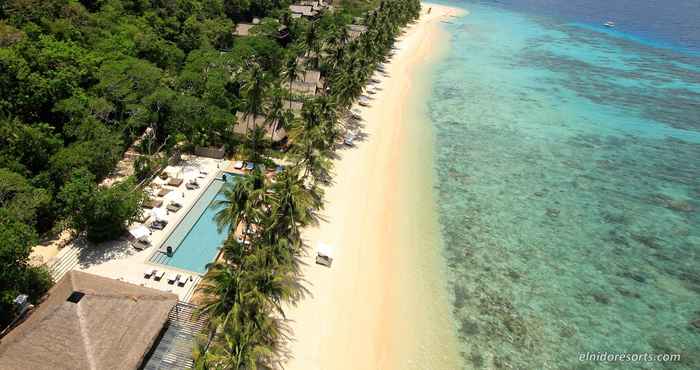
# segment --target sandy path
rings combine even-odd
[[[311,295],[287,311],[294,338],[289,348],[292,359],[285,365],[285,369],[459,369],[456,341],[451,323],[438,245],[439,238],[432,195],[432,135],[426,117],[424,98],[429,87],[424,78],[430,67],[446,49],[448,36],[439,23],[461,10],[425,3],[421,19],[408,28],[398,45],[399,50],[387,68],[389,77],[382,77],[382,91],[376,95],[371,108],[361,108],[366,137],[352,149],[340,151],[341,159],[335,162],[335,184],[326,190],[325,222],[304,235],[314,250],[319,241],[335,245],[335,261],[330,269],[314,264],[312,255],[306,259],[305,276]]]

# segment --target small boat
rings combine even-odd
[[[615,22],[611,21],[608,21],[604,23],[604,26],[610,28],[616,27],[615,26]]]

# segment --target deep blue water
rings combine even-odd
[[[435,68],[429,110],[435,134],[436,188],[453,312],[465,369],[700,369],[700,329],[692,323],[700,319],[700,54],[700,12],[698,2],[604,1],[514,1],[442,2],[466,8],[471,14],[445,23],[452,46],[446,58]],[[580,352],[671,352],[682,354],[680,363],[610,364],[578,361]],[[619,25],[613,32],[603,29],[599,24],[611,18]]]
[[[628,36],[642,42],[652,45],[669,47],[696,53],[700,53],[700,0],[673,0],[669,1],[647,0],[503,0],[486,0],[479,3],[515,11],[544,16],[562,21],[567,21],[611,31],[601,26],[607,21],[613,20],[617,25],[612,31],[620,36]]]

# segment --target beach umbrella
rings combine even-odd
[[[183,171],[183,178],[188,181],[195,179],[199,176],[199,170],[193,167],[186,167]]]
[[[166,209],[162,208],[153,208],[151,211],[151,216],[157,221],[163,221],[167,219],[167,213]]]
[[[165,200],[170,201],[180,201],[183,199],[183,195],[182,191],[172,191],[163,196],[164,201]]]
[[[150,230],[146,227],[142,225],[133,228],[129,230],[129,232],[133,237],[134,239],[138,239],[149,236],[150,234]]]

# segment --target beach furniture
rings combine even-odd
[[[238,169],[239,170],[243,169],[244,165],[244,162],[242,161],[236,161],[234,165],[234,169]]]
[[[169,176],[167,173],[167,172],[164,171],[159,174],[159,178],[161,178],[163,180],[167,180]]]
[[[167,281],[169,283],[167,284],[173,285],[182,277],[180,276],[182,275],[178,274],[174,277],[169,277]]]
[[[353,146],[354,144],[354,135],[351,133],[347,133],[345,136],[343,141],[346,146]]]
[[[246,162],[245,167],[246,170],[251,171],[255,168],[255,164],[252,162]]]
[[[151,243],[150,242],[147,238],[143,237],[135,240],[132,243],[133,248],[140,251],[150,247]]]
[[[167,184],[170,186],[177,187],[178,187],[183,183],[183,179],[181,178],[170,178],[170,179]]]
[[[165,271],[156,271],[153,278],[156,281],[160,281],[165,275]]]
[[[147,269],[144,274],[144,278],[148,279],[155,275],[157,271],[154,269]]]
[[[187,278],[179,280],[177,285],[180,287],[184,287],[186,284],[191,278],[192,277],[187,277]]]
[[[170,189],[162,188],[164,189],[160,189],[157,194],[158,197],[163,197],[172,191]],[[160,204],[162,205],[162,200]],[[160,206],[161,205],[157,206],[160,207]]]
[[[282,165],[277,165],[275,169],[276,174],[277,173],[281,173],[284,169],[284,166]]]
[[[195,181],[191,181],[186,184],[186,188],[189,190],[194,190],[199,188],[199,184]]]
[[[158,199],[153,199],[151,198],[144,202],[143,207],[147,209],[151,209],[159,207],[163,204],[163,201]]]
[[[183,207],[180,203],[172,201],[166,208],[170,211],[173,212],[177,212]]]
[[[156,220],[151,223],[150,228],[154,230],[162,230],[167,226],[168,222],[164,220]]]
[[[331,246],[327,244],[323,243],[319,243],[317,250],[316,263],[330,268],[333,261],[333,251]]]
[[[352,109],[350,113],[352,118],[356,120],[360,120],[362,118],[361,116],[361,112],[357,109]]]

